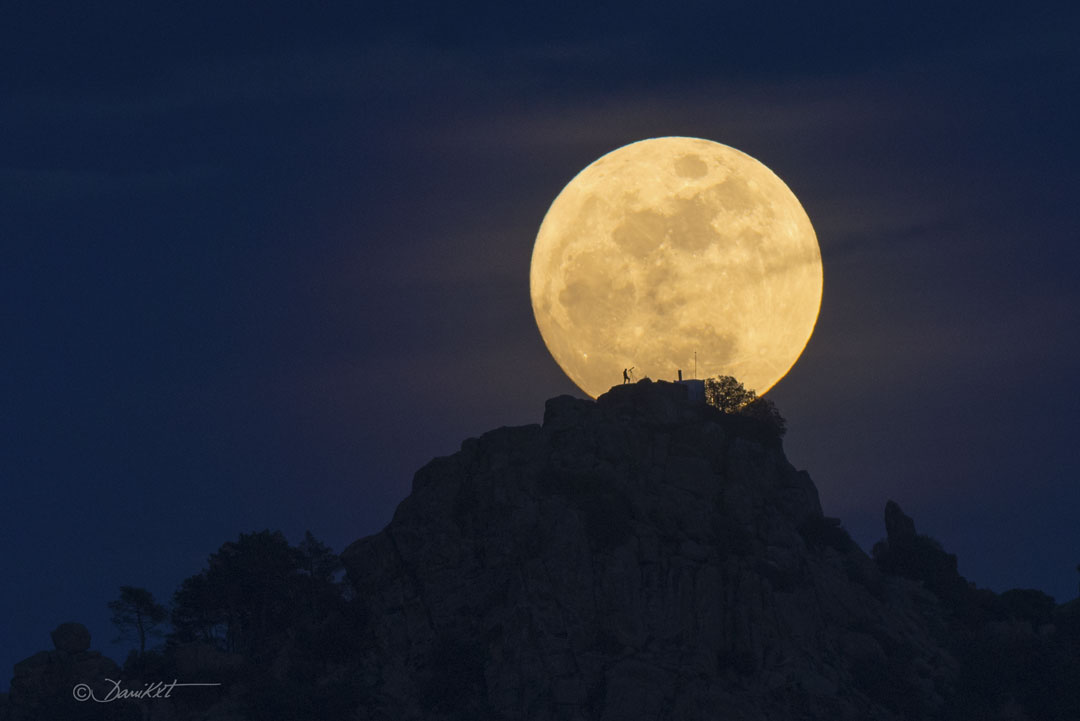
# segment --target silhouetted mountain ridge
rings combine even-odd
[[[595,401],[562,396],[547,401],[542,424],[501,428],[463,442],[460,451],[424,465],[385,530],[351,544],[341,555],[348,582],[334,580],[339,559],[310,536],[293,549],[280,534],[264,531],[225,544],[202,573],[185,581],[174,600],[173,629],[166,647],[125,665],[125,678],[221,681],[221,692],[105,709],[64,703],[86,718],[391,720],[702,721],[717,719],[1052,720],[1080,719],[1080,610],[1076,601],[1060,606],[1040,591],[1016,590],[999,595],[973,586],[957,572],[957,561],[890,500],[885,507],[886,538],[867,556],[837,520],[824,515],[812,478],[787,462],[778,425],[690,401],[682,384],[644,382],[616,387]],[[0,703],[0,721],[40,718],[40,709],[62,707],[54,698],[95,658],[84,630],[65,628],[56,647],[18,665],[8,704]]]
[[[824,516],[813,481],[787,461],[778,435],[760,422],[689,402],[680,384],[646,382],[615,387],[594,402],[565,396],[548,400],[542,425],[502,428],[464,442],[459,453],[433,461],[416,474],[412,490],[385,531],[351,545],[341,556],[371,616],[365,718],[646,719],[900,719],[963,718],[965,671],[956,657],[958,629],[1006,617],[994,593],[976,591],[956,573],[955,559],[914,531],[914,523],[891,501],[888,508],[889,539],[878,548],[878,564],[855,545],[837,520]],[[958,620],[957,614],[976,612],[980,618]]]

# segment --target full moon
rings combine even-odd
[[[623,369],[633,368],[634,378],[673,379],[681,369],[684,378],[730,375],[762,396],[792,368],[812,334],[820,307],[823,279],[820,251],[809,217],[787,185],[765,165],[739,150],[706,139],[667,137],[635,142],[610,152],[586,167],[557,195],[540,226],[531,261],[530,288],[533,311],[546,346],[567,375],[588,395],[595,397],[622,381]]]

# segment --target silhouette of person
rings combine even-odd
[[[630,382],[628,371],[628,369],[624,368],[623,373],[623,383],[625,384]]]

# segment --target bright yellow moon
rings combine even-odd
[[[542,222],[532,254],[530,284],[533,309],[543,340],[559,365],[584,392],[595,397],[622,381],[622,369],[633,367],[636,378],[673,379],[681,368],[686,379],[693,375],[696,351],[698,378],[729,374],[762,396],[792,368],[812,334],[820,307],[823,277],[819,246],[809,218],[792,191],[767,166],[729,146],[698,138],[666,137],[640,141],[614,150],[586,167],[557,196]]]

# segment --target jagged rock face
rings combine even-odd
[[[885,523],[888,543],[892,545],[902,545],[909,542],[917,536],[914,520],[905,514],[895,501],[890,500],[886,503],[885,512]]]
[[[932,634],[937,600],[906,580],[883,577],[834,520],[824,518],[812,479],[786,461],[779,439],[755,422],[686,401],[684,387],[663,383],[616,387],[595,402],[563,396],[548,401],[542,426],[502,428],[465,442],[460,452],[425,465],[386,529],[347,548],[342,557],[369,620],[361,719],[680,719],[890,719],[931,717],[941,703],[940,688],[951,667]]]

